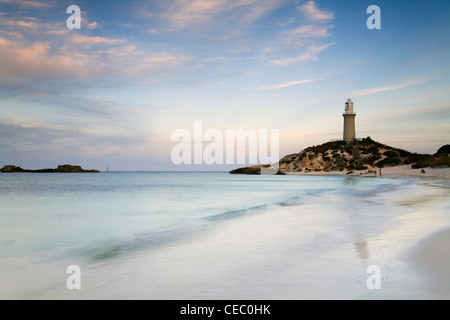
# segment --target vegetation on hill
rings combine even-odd
[[[439,149],[436,153],[437,154],[427,156],[413,164],[412,167],[416,169],[430,167],[438,168],[441,167],[450,167],[450,145],[445,145]]]
[[[366,170],[374,168],[380,168],[414,163],[424,159],[428,156],[409,152],[404,150],[388,146],[375,141],[368,137],[360,140],[355,140],[349,143],[342,141],[334,141],[325,143],[321,145],[307,148],[297,154],[289,155],[280,160],[280,171],[284,172],[321,171],[337,171]]]
[[[344,141],[332,141],[316,146],[309,147],[298,153],[285,156],[279,162],[278,174],[292,173],[296,172],[341,171],[367,170],[386,167],[411,164],[413,168],[438,167],[446,167],[450,166],[450,145],[446,145],[442,147],[433,155],[421,154],[413,153],[377,142],[368,137],[360,140],[355,140],[349,143]],[[261,168],[265,168],[269,165],[260,165],[251,167],[237,169],[229,172],[235,174],[261,174]]]
[[[450,153],[450,145],[447,144],[447,145],[442,146],[436,153],[435,155],[443,155],[441,154],[449,155]]]

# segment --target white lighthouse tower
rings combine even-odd
[[[343,137],[344,141],[350,142],[356,138],[355,127],[355,120],[356,114],[354,113],[353,104],[352,100],[349,97],[345,104],[345,110],[343,115],[344,119],[344,128]]]

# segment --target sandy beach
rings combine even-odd
[[[410,165],[383,168],[381,178],[378,169],[376,178],[419,179],[417,183],[421,188],[421,193],[399,194],[395,191],[384,194],[386,202],[391,202],[412,210],[397,220],[399,224],[396,228],[389,229],[378,236],[365,240],[358,244],[358,248],[363,244],[363,253],[368,259],[370,251],[373,261],[381,257],[386,261],[385,255],[390,255],[392,269],[389,276],[395,284],[397,292],[393,294],[380,293],[376,298],[387,299],[450,299],[450,291],[450,234],[448,208],[450,193],[450,168],[424,168],[425,173],[420,169],[412,169]],[[373,173],[368,175],[366,171],[356,171],[350,174],[339,172],[290,173],[296,175],[309,176],[345,176],[376,177]],[[366,294],[361,297],[368,300],[375,297],[370,294]],[[396,268],[395,276],[391,273]],[[397,277],[396,281],[392,278]]]
[[[450,258],[449,254],[450,224],[450,189],[447,182],[448,169],[425,169],[426,175],[406,167],[384,169],[382,177],[374,178],[318,175],[304,176],[235,176],[222,173],[124,173],[101,175],[93,183],[90,176],[76,176],[79,185],[95,183],[100,191],[113,183],[126,186],[127,193],[110,192],[92,199],[92,185],[82,193],[77,193],[77,206],[69,210],[66,205],[75,196],[72,190],[62,194],[59,204],[54,202],[54,190],[47,193],[48,198],[36,193],[30,205],[40,204],[39,215],[32,215],[40,219],[32,223],[40,233],[29,238],[29,242],[3,241],[0,281],[0,299],[164,299],[216,300],[231,299],[265,300],[340,299],[345,300],[404,299],[450,299]],[[18,227],[29,205],[21,197],[14,200],[6,211],[12,214],[2,220]],[[82,290],[71,291],[66,288],[66,267],[75,264],[82,269]],[[381,289],[371,289],[366,285],[369,277],[367,269],[377,265],[381,271]],[[174,200],[170,191],[175,185],[180,189],[180,214],[166,210]],[[142,182],[159,187],[168,181],[173,183],[154,196],[155,187],[141,192]],[[56,191],[63,182],[72,184],[72,176],[58,175],[53,185]],[[6,240],[14,238],[21,229],[10,230],[8,235],[4,228],[1,234]],[[136,215],[124,217],[118,202],[126,202],[125,212]],[[106,209],[104,199],[119,197],[117,202],[112,201]],[[192,179],[205,188],[192,190]],[[116,236],[125,227],[131,229],[121,237]],[[44,177],[32,176],[40,186]],[[164,221],[170,214],[173,218],[164,225]],[[190,218],[182,226],[175,223]],[[76,233],[67,238],[78,223]],[[148,215],[149,208],[156,213],[165,213]],[[191,209],[185,214],[187,205]]]
[[[382,177],[399,178],[405,177],[414,178],[425,178],[445,180],[450,180],[450,168],[424,168],[425,173],[421,173],[422,169],[412,169],[410,165],[402,165],[404,166],[388,167],[382,169]],[[286,173],[289,175],[300,175],[311,176],[318,175],[316,176],[328,175],[332,176],[336,175],[359,176],[374,176],[374,174],[368,174],[366,170],[362,171],[355,171],[350,174],[343,172],[334,171],[336,172],[314,172],[304,173],[306,172]],[[377,176],[379,176],[379,172],[377,169]]]
[[[424,272],[427,274],[428,288],[434,295],[442,297],[446,299],[450,299],[450,252],[449,248],[450,240],[450,229],[446,229],[435,233],[423,240],[419,242],[415,249],[411,254],[410,258],[420,272]]]
[[[382,168],[382,175],[388,177],[416,177],[437,179],[446,180],[450,180],[450,168],[424,168],[425,173],[421,173],[421,169],[412,169],[410,165],[403,166],[393,167]]]

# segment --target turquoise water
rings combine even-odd
[[[397,188],[403,188],[413,184],[413,180],[320,176],[241,176],[224,173],[164,172],[112,172],[96,174],[36,174],[22,173],[0,174],[0,268],[3,272],[0,278],[5,283],[0,289],[0,298],[26,298],[55,297],[51,293],[57,285],[65,286],[65,269],[60,269],[69,264],[81,265],[91,275],[92,287],[81,290],[80,297],[97,297],[96,292],[111,282],[105,275],[114,266],[118,278],[134,280],[151,270],[156,274],[165,270],[161,277],[172,277],[183,269],[185,264],[195,265],[202,270],[201,251],[210,256],[223,250],[223,257],[237,250],[248,250],[245,255],[253,257],[255,272],[248,277],[258,277],[259,267],[255,262],[275,256],[281,260],[293,253],[287,249],[296,241],[296,254],[307,256],[321,253],[346,243],[355,243],[375,234],[396,223],[393,218],[405,213],[405,209],[376,200],[376,196]],[[218,274],[227,273],[245,263],[234,256],[220,262],[219,256],[204,271],[204,275],[220,267]],[[184,298],[183,288],[179,280],[163,284],[167,298]],[[120,298],[129,297],[130,291],[118,286],[111,290]],[[42,281],[30,280],[29,270],[42,270]],[[262,250],[278,242],[285,248],[266,252]],[[148,279],[150,286],[157,286],[159,279]],[[265,236],[274,239],[269,246],[264,241]],[[147,293],[141,297],[151,298],[152,294]],[[313,239],[315,244],[313,248],[309,247]],[[53,272],[44,270],[57,270],[58,276]]]

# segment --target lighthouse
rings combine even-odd
[[[355,120],[356,114],[354,113],[353,104],[352,100],[350,98],[346,101],[345,106],[345,110],[343,115],[344,119],[344,125],[343,140],[349,142],[355,139],[356,138],[355,127]]]

